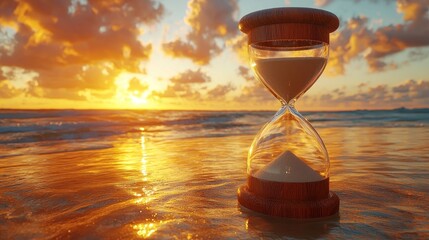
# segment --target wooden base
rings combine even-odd
[[[238,200],[241,205],[249,209],[269,215],[276,216],[301,219],[310,218],[320,218],[330,216],[339,212],[339,198],[334,192],[328,192],[327,196],[324,198],[317,197],[312,199],[292,199],[281,194],[280,193],[280,198],[267,197],[267,194],[257,194],[250,190],[249,185],[243,185],[238,190]],[[269,184],[269,182],[263,184],[265,185]],[[251,181],[255,179],[248,179]],[[321,182],[322,185],[324,182]]]
[[[273,199],[296,200],[319,200],[328,198],[329,194],[329,178],[326,178],[320,181],[312,182],[279,182],[260,179],[250,175],[249,174],[247,182],[249,191],[258,196],[265,198]]]

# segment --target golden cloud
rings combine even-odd
[[[170,80],[172,83],[183,84],[202,83],[210,82],[211,80],[211,78],[205,73],[200,70],[202,69],[199,69],[195,71],[191,70],[188,70],[184,72],[178,74],[170,79]]]
[[[227,46],[231,46],[234,51],[237,55],[239,60],[244,64],[249,64],[248,46],[247,39],[247,35],[242,33],[231,39],[226,42]]]
[[[10,98],[15,97],[21,94],[23,92],[10,85],[5,81],[0,81],[0,98]]]
[[[236,97],[236,100],[239,101],[245,99],[248,101],[263,102],[271,104],[274,102],[275,98],[266,88],[261,82],[254,77],[249,68],[243,66],[239,66],[238,70],[238,74],[246,80],[246,84],[242,86],[240,93],[240,95]]]
[[[395,25],[384,26],[372,31],[368,26],[368,19],[364,16],[353,17],[343,24],[341,30],[331,35],[331,43],[330,58],[327,69],[327,73],[332,75],[345,73],[345,65],[349,63],[352,59],[363,56],[366,60],[370,71],[372,72],[381,71],[394,68],[397,68],[397,64],[386,62],[385,58],[408,49],[429,46],[429,18],[428,13],[429,9],[428,0],[419,0],[413,1],[397,0],[397,6],[398,12],[403,14],[404,23]]]
[[[120,0],[112,1],[52,1],[45,3],[35,0],[22,0],[20,1],[1,1],[0,6],[0,31],[9,33],[7,38],[1,39],[0,56],[0,65],[21,68],[34,72],[37,76],[26,90],[30,95],[51,98],[56,98],[63,94],[62,98],[75,99],[84,99],[88,94],[81,93],[91,91],[98,95],[102,91],[111,91],[115,88],[114,79],[123,71],[143,73],[144,69],[140,69],[140,63],[148,59],[152,49],[151,44],[143,44],[138,40],[140,24],[149,24],[159,21],[165,12],[162,4],[156,4],[153,0],[143,1]]]
[[[179,73],[171,78],[170,79],[171,84],[169,84],[165,90],[161,92],[154,92],[153,95],[158,97],[171,98],[176,98],[197,99],[201,99],[201,91],[204,85],[203,84],[211,81],[211,77],[199,69],[195,71],[193,70],[189,70]]]
[[[237,25],[238,23],[235,17],[238,11],[238,5],[236,0],[218,0],[214,1],[204,0],[190,0],[188,4],[188,13],[184,21],[193,29],[186,35],[185,39],[177,39],[173,41],[164,43],[162,46],[165,53],[174,57],[181,57],[190,59],[197,64],[204,65],[208,64],[213,57],[221,53],[224,47],[218,45],[217,40],[223,40],[231,38],[237,34]]]
[[[138,95],[142,93],[148,89],[149,88],[148,84],[144,83],[143,83],[137,78],[132,78],[129,82],[128,91],[132,92],[133,94]]]
[[[199,69],[196,70],[187,70],[176,75],[170,78],[170,83],[164,91],[151,93],[153,96],[157,97],[178,99],[187,100],[197,100],[203,102],[210,101],[214,99],[221,99],[225,100],[225,96],[236,88],[230,84],[232,83],[224,84],[219,84],[209,89],[207,84],[211,82],[211,77]]]
[[[348,106],[353,105],[365,106],[369,108],[384,108],[388,106],[395,108],[412,103],[412,105],[424,105],[429,99],[429,81],[422,80],[418,81],[414,80],[408,80],[406,81],[391,87],[385,84],[381,84],[373,87],[361,83],[358,87],[359,91],[356,93],[347,94],[341,89],[336,89],[330,93],[324,94],[318,97],[316,96],[311,97],[313,101],[321,103],[326,107],[330,106],[343,105]]]
[[[320,7],[324,7],[328,5],[333,1],[331,0],[315,0],[314,3],[316,6]]]
[[[229,93],[235,90],[235,88],[231,83],[223,85],[221,84],[220,84],[209,90],[206,95],[207,95],[208,99],[212,100],[215,99],[225,100],[225,96]]]

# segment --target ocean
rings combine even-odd
[[[299,221],[266,216],[243,208],[237,202],[236,193],[238,187],[246,182],[246,164],[247,152],[256,133],[276,113],[268,111],[160,111],[138,110],[0,110],[0,239],[137,239],[142,238],[165,239],[225,239],[272,238],[295,239],[307,238],[336,239],[372,239],[429,239],[429,119],[429,109],[403,109],[326,112],[301,112],[317,130],[324,141],[330,156],[330,187],[340,198],[340,215],[325,219]]]

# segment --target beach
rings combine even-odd
[[[340,215],[325,219],[299,221],[265,216],[240,207],[236,196],[238,187],[246,182],[246,166],[247,152],[256,133],[275,113],[270,111],[250,112],[99,110],[0,110],[0,239],[137,239],[142,238],[165,239],[240,239],[257,238],[390,239],[425,239],[429,238],[429,122],[429,110],[396,109],[381,111],[319,112],[302,112],[314,126],[324,141],[330,156],[330,187],[340,198]]]

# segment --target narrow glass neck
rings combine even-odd
[[[280,116],[288,113],[302,117],[302,115],[295,109],[294,104],[296,101],[296,99],[293,99],[287,103],[286,103],[282,101],[281,100],[282,106],[278,112],[274,115],[274,118],[276,118]]]
[[[287,101],[281,99],[280,101],[282,105],[282,107],[288,106],[292,108],[294,108],[294,105],[297,99],[295,97],[293,100],[292,98],[289,102],[285,102]]]

